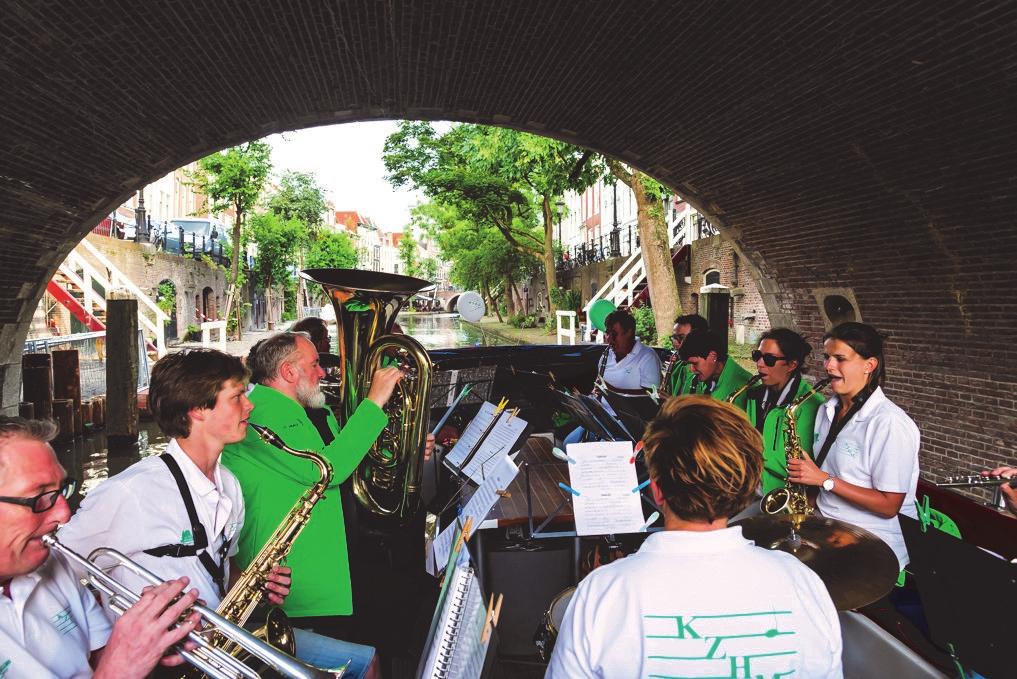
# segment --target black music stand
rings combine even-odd
[[[606,399],[628,431],[635,436],[635,440],[640,440],[648,424],[659,412],[660,405],[647,395],[625,395],[609,390],[603,393]]]
[[[569,394],[560,390],[552,390],[556,405],[570,413],[586,431],[605,441],[634,441],[631,435],[619,421],[604,410],[603,405],[598,401],[590,396]]]
[[[911,561],[907,570],[913,574],[933,641],[950,652],[967,669],[973,669],[987,677],[1013,676],[1012,654],[1014,639],[1012,618],[1017,610],[1017,566],[920,521],[901,515],[899,519]]]

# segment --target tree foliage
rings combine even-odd
[[[282,286],[285,291],[290,287],[301,244],[307,240],[307,229],[297,218],[285,219],[276,213],[268,212],[255,215],[249,220],[247,231],[250,238],[257,246],[258,253],[254,265],[253,274],[256,282],[265,289],[268,296],[270,314],[272,307],[271,301],[274,286]]]
[[[358,260],[358,253],[350,238],[346,233],[324,230],[319,233],[318,239],[311,244],[306,259],[306,263],[309,268],[356,268]]]
[[[279,187],[269,201],[269,209],[286,220],[296,219],[304,225],[312,239],[317,236],[319,230],[323,224],[323,218],[328,209],[324,189],[319,185],[315,174],[288,170],[280,179]]]
[[[418,243],[413,234],[412,225],[408,225],[404,231],[399,241],[397,248],[398,256],[403,265],[403,273],[408,276],[419,276],[421,269],[421,263],[418,259],[417,247]]]

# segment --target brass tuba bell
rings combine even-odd
[[[405,335],[390,333],[396,317],[405,302],[415,294],[433,287],[427,280],[394,274],[348,269],[311,269],[300,272],[303,278],[320,284],[333,305],[336,317],[341,399],[340,409],[335,416],[343,427],[368,393],[374,372],[387,363],[396,362],[408,373],[397,386],[385,409],[390,421],[353,475],[353,490],[358,502],[375,515],[403,521],[412,516],[419,507],[424,448],[429,418],[429,399],[432,365],[426,350],[417,340]]]

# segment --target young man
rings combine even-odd
[[[197,590],[191,590],[172,603],[188,584],[187,577],[169,581],[142,594],[140,600],[112,625],[90,592],[80,585],[67,562],[43,544],[41,539],[69,519],[70,511],[66,499],[74,491],[74,481],[67,478],[49,443],[58,431],[52,422],[2,417],[0,421],[0,677],[7,679],[34,679],[82,677],[142,679],[158,664],[168,649],[181,641],[196,626],[196,615],[174,628],[174,624],[197,597]],[[164,664],[175,665],[183,662],[178,655],[163,659]]]
[[[250,421],[271,428],[290,448],[320,452],[333,466],[332,487],[318,505],[286,560],[302,574],[295,582],[284,607],[295,623],[318,630],[341,629],[343,622],[338,616],[350,616],[353,611],[352,592],[344,515],[338,486],[353,473],[389,420],[382,409],[404,373],[396,367],[381,368],[375,373],[369,393],[342,430],[326,404],[318,383],[323,375],[315,345],[302,333],[281,333],[256,343],[247,358],[255,384],[248,395],[256,407]],[[296,497],[319,479],[317,468],[262,441],[251,431],[245,439],[226,447],[223,462],[240,480],[248,505],[248,519],[239,538],[238,563],[248,563],[292,506]],[[424,456],[434,443],[430,436]]]
[[[679,315],[675,320],[671,337],[673,349],[672,360],[673,364],[669,372],[664,378],[664,383],[660,386],[670,395],[675,396],[689,394],[694,375],[686,363],[679,358],[680,349],[686,337],[695,330],[708,330],[708,323],[705,318],[697,314]]]
[[[728,357],[728,351],[719,335],[710,330],[694,331],[685,338],[679,353],[680,358],[688,363],[695,378],[687,393],[707,394],[717,400],[724,401],[746,384],[751,377],[750,373]],[[747,395],[743,392],[734,402],[738,407],[744,409]]]
[[[763,494],[786,485],[787,469],[786,445],[788,430],[786,413],[789,406],[804,398],[813,388],[803,377],[806,361],[812,349],[802,336],[787,328],[776,328],[763,333],[757,349],[751,353],[758,372],[762,377],[759,385],[747,391],[746,410],[749,420],[762,435],[764,444],[764,465],[761,490]],[[813,430],[817,412],[825,399],[820,393],[814,393],[795,408],[795,429],[802,448],[809,455],[813,454]]]
[[[665,518],[664,530],[650,535],[636,554],[596,569],[580,583],[566,611],[546,676],[550,679],[599,678],[620,679],[651,676],[713,677],[732,676],[794,676],[818,679],[842,677],[839,618],[825,586],[817,575],[788,553],[760,548],[742,536],[740,527],[727,528],[727,517],[738,513],[754,498],[762,464],[760,435],[732,405],[700,396],[669,400],[647,430],[644,442],[653,495]]]
[[[195,584],[207,606],[216,608],[240,570],[231,567],[230,559],[237,554],[237,537],[245,522],[244,499],[237,478],[219,463],[223,446],[243,440],[253,406],[246,394],[248,372],[238,358],[213,350],[196,350],[170,354],[158,361],[152,372],[149,401],[155,419],[165,434],[172,437],[164,455],[144,459],[91,490],[68,525],[61,532],[61,540],[74,550],[86,554],[98,546],[113,547],[161,577],[185,574]],[[326,667],[338,666],[353,658],[350,676],[363,676],[371,662],[374,650],[296,630],[295,635],[297,658]],[[282,605],[290,591],[290,568],[275,565],[266,585],[265,597],[272,605]],[[138,588],[144,586],[135,576],[118,567],[112,572],[117,578]],[[334,653],[323,658],[323,645]],[[292,505],[301,493],[291,496]]]

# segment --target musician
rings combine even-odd
[[[290,328],[290,332],[304,332],[308,334],[311,341],[319,353],[331,353],[331,339],[326,321],[318,317],[309,316],[298,321]]]
[[[724,400],[746,385],[752,375],[733,360],[729,360],[728,349],[720,336],[710,330],[697,330],[686,336],[679,351],[680,360],[686,361],[694,376],[693,382],[689,388],[689,393],[707,394],[717,400]],[[747,397],[744,391],[735,401],[735,405],[744,409]]]
[[[727,519],[753,502],[762,467],[760,435],[734,406],[701,396],[668,400],[648,427],[644,441],[653,497],[664,515],[664,530],[650,534],[637,553],[594,570],[579,585],[565,613],[546,677],[550,679],[643,677],[650,676],[796,676],[814,678],[842,678],[840,622],[827,589],[818,576],[789,553],[761,548],[744,538],[740,527],[727,527]]]
[[[1017,515],[1017,488],[1010,487],[1009,483],[1003,483],[1000,487],[1003,498],[1006,505],[1010,512]],[[989,476],[998,477],[1004,479],[1010,479],[1017,474],[1017,468],[1002,466],[989,471],[985,471],[981,473],[984,476]]]
[[[824,336],[825,366],[834,394],[818,411],[815,424],[814,459],[791,460],[788,465],[789,481],[820,488],[816,507],[823,515],[857,525],[877,535],[894,550],[902,570],[909,560],[897,513],[916,518],[915,496],[919,472],[918,457],[920,434],[915,422],[898,406],[888,399],[881,388],[886,369],[883,353],[883,339],[873,327],[862,323],[850,322],[836,326]]]
[[[333,466],[332,490],[318,503],[309,521],[286,560],[302,573],[294,582],[284,608],[297,624],[320,631],[344,630],[342,617],[353,614],[351,583],[344,515],[338,486],[353,473],[389,420],[382,409],[404,373],[397,366],[376,370],[368,393],[341,431],[332,412],[325,405],[319,382],[323,374],[315,347],[305,335],[298,333],[280,333],[256,343],[247,359],[255,385],[248,394],[255,407],[250,421],[272,428],[289,447],[321,453]],[[315,465],[280,451],[264,442],[252,431],[242,440],[226,447],[222,461],[240,480],[248,506],[248,519],[240,533],[238,563],[247,564],[290,510],[296,498],[319,479]],[[425,458],[433,446],[433,437],[428,436]]]
[[[151,376],[149,403],[156,422],[171,439],[164,455],[146,458],[92,489],[59,537],[70,548],[85,555],[99,546],[112,547],[161,577],[186,574],[210,608],[216,608],[242,570],[230,562],[238,553],[238,536],[246,520],[244,499],[238,479],[219,462],[224,445],[243,440],[253,406],[246,394],[248,372],[239,358],[214,350],[192,350],[167,355],[156,363]],[[294,631],[297,658],[321,666],[338,666],[353,658],[351,676],[362,676],[373,661],[374,649],[327,638],[299,629]],[[270,604],[283,605],[290,590],[291,576],[290,567],[275,566],[267,579],[265,598]],[[139,592],[144,582],[122,567],[116,567],[112,575]],[[300,496],[299,492],[290,497],[291,505]]]
[[[66,498],[72,494],[76,483],[68,478],[49,444],[57,430],[53,422],[0,417],[0,628],[0,677],[7,679],[30,679],[86,677],[113,679],[139,679],[146,676],[159,662],[174,666],[184,661],[176,655],[163,658],[168,648],[180,642],[196,626],[196,615],[174,629],[170,628],[195,601],[199,592],[191,589],[174,603],[173,599],[184,592],[189,580],[185,577],[166,582],[143,593],[140,600],[112,625],[91,593],[80,585],[69,564],[58,554],[50,552],[40,539],[67,521],[71,514]]]
[[[674,354],[673,358],[678,363],[672,370],[667,383],[661,386],[671,395],[684,395],[690,393],[692,381],[694,376],[687,363],[678,359],[678,354],[686,337],[694,331],[699,330],[708,330],[708,323],[705,318],[697,314],[679,315],[675,320],[671,337]]]
[[[762,493],[767,493],[786,484],[787,469],[786,458],[787,421],[786,412],[788,406],[801,400],[811,391],[812,385],[803,378],[807,359],[813,349],[802,336],[787,328],[774,328],[762,334],[758,347],[751,353],[758,372],[762,377],[760,384],[747,392],[746,410],[749,420],[762,435],[764,462],[762,478]],[[796,430],[802,449],[811,456],[816,412],[825,399],[817,392],[801,402],[795,409]]]

